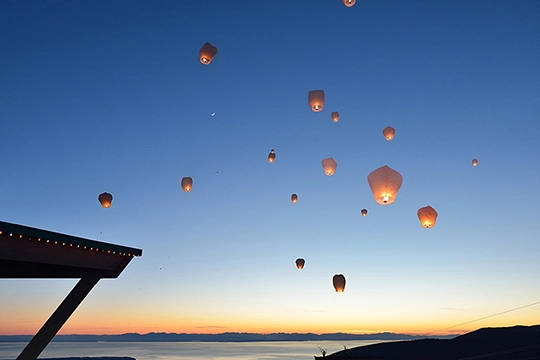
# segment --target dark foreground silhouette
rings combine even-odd
[[[383,343],[347,349],[326,356],[325,359],[332,360],[346,359],[351,360],[359,359],[386,360],[521,360],[540,359],[540,325],[532,326],[518,326],[503,328],[484,328],[450,339],[424,339]],[[314,357],[319,360],[323,357]]]

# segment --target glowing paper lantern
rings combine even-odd
[[[341,274],[335,274],[333,278],[333,285],[335,289],[336,292],[344,292],[346,282],[345,277]]]
[[[361,211],[361,215],[364,216],[366,216],[368,212],[368,210],[366,209],[362,209]]]
[[[356,1],[357,0],[342,0],[342,1],[346,7],[351,7],[355,5]]]
[[[436,210],[430,206],[426,206],[419,209],[418,208],[417,215],[418,217],[423,228],[431,228],[435,225],[438,214]]]
[[[296,261],[296,265],[298,269],[303,269],[305,264],[305,260],[302,258],[298,258]]]
[[[311,108],[314,112],[319,112],[323,110],[324,105],[325,95],[323,90],[310,90],[308,94],[308,102]]]
[[[298,201],[298,197],[297,194],[293,194],[292,193],[291,198],[292,203],[296,203]]]
[[[113,197],[110,193],[104,192],[98,196],[98,200],[103,208],[110,208],[112,204]]]
[[[330,176],[334,174],[337,168],[337,162],[332,158],[327,158],[322,160],[322,166],[324,171],[327,176]]]
[[[339,112],[335,111],[331,113],[332,121],[334,122],[338,122],[339,120]]]
[[[190,192],[192,190],[193,182],[192,178],[190,177],[183,177],[181,181],[181,185],[182,189],[186,192]]]
[[[400,173],[385,165],[371,172],[368,176],[368,182],[374,196],[376,202],[381,205],[387,205],[393,203],[402,184],[402,177]]]
[[[270,153],[268,155],[268,162],[273,163],[275,159],[276,155],[274,149],[271,149]]]
[[[479,165],[478,164],[478,160],[477,159],[473,159],[472,161],[472,165],[475,166]]]
[[[385,137],[385,139],[389,141],[393,139],[395,134],[395,129],[389,126],[385,127],[382,132]]]
[[[200,62],[206,65],[210,64],[210,63],[213,59],[217,53],[218,50],[217,47],[211,45],[210,43],[206,42],[201,48],[199,52],[200,60]]]

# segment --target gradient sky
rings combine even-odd
[[[460,333],[481,327],[540,324],[540,1],[361,1],[349,9],[339,0],[253,1],[6,1],[0,1],[0,88],[1,220],[143,249],[143,256],[133,260],[118,279],[100,281],[59,333],[190,332],[360,332]],[[72,288],[77,280],[1,280],[0,285],[0,334],[34,334]],[[385,164],[401,172],[404,181],[394,205],[376,205],[367,182],[368,173]],[[440,213],[434,229],[421,228],[416,210],[429,204]],[[314,113],[307,104],[307,93],[322,88],[327,96],[323,112]],[[218,47],[218,54],[208,67],[199,62],[198,51],[206,41]],[[344,293],[335,293],[331,281],[335,273],[344,273],[348,282]],[[330,178],[322,172],[321,159],[333,156],[339,166]],[[102,209],[96,197],[105,190],[115,196],[111,209]],[[183,193],[179,181],[186,176],[194,178],[193,192]],[[397,130],[394,140],[386,141],[380,131],[389,124]],[[297,270],[294,262],[299,256],[307,260],[304,270]],[[271,148],[278,154],[273,164],[265,160]],[[330,112],[339,110],[340,122],[332,123]],[[300,201],[292,205],[290,194],[297,193]],[[369,209],[368,217],[360,217],[361,208]]]

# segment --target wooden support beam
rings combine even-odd
[[[75,286],[45,323],[19,355],[16,360],[36,360],[41,353],[76,309],[101,278],[94,276],[81,278]]]

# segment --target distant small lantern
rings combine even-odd
[[[296,261],[296,265],[298,269],[303,269],[305,264],[305,260],[302,258],[298,258]]]
[[[298,201],[298,197],[297,194],[293,194],[292,193],[291,198],[292,203],[296,203]]]
[[[346,281],[344,275],[340,274],[336,274],[333,278],[333,285],[335,289],[336,292],[344,292]]]
[[[193,185],[193,181],[191,177],[183,177],[181,181],[181,186],[185,193],[186,192],[190,192],[192,189]]]
[[[420,208],[417,212],[417,215],[422,226],[422,227],[427,228],[431,228],[435,225],[438,214],[437,212],[434,208],[430,206]]]
[[[403,179],[400,173],[385,165],[371,172],[368,176],[368,182],[374,196],[376,202],[381,205],[387,205],[393,203],[402,184]]]
[[[346,7],[351,7],[355,5],[356,1],[357,0],[342,0],[342,1]]]
[[[270,153],[268,155],[268,162],[273,163],[275,159],[276,155],[274,149],[271,149]]]
[[[473,159],[472,161],[472,165],[475,166],[479,165],[478,164],[478,160],[477,159]]]
[[[104,192],[98,196],[98,200],[103,208],[110,208],[112,204],[113,197],[110,193]]]
[[[214,46],[207,42],[202,46],[202,47],[199,52],[200,58],[200,62],[206,65],[210,64],[210,63],[213,59],[217,53],[218,49]]]
[[[368,210],[366,209],[362,209],[361,211],[361,215],[364,216],[366,216],[368,212]]]
[[[331,113],[331,117],[333,122],[338,122],[339,120],[339,112],[335,111]]]
[[[310,90],[308,94],[308,102],[311,108],[314,112],[319,112],[323,110],[325,98],[325,95],[323,90]]]
[[[382,132],[385,138],[385,139],[389,141],[393,139],[395,134],[395,129],[392,127],[390,126],[386,126],[388,127],[384,128]]]
[[[324,171],[327,176],[330,176],[334,174],[337,168],[337,162],[332,158],[326,158],[322,160],[322,166]]]

